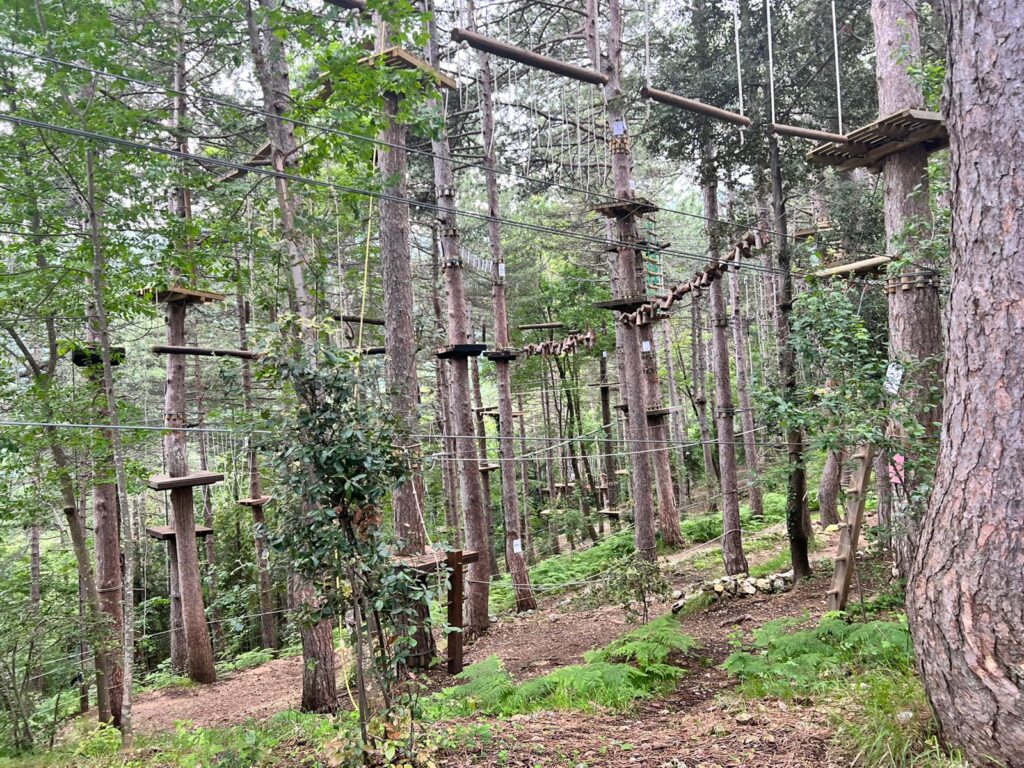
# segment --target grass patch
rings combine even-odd
[[[638,699],[646,698],[669,689],[686,672],[671,659],[695,647],[695,641],[681,632],[676,617],[667,615],[624,635],[603,648],[586,654],[585,663],[561,668],[540,677],[516,685],[496,655],[470,666],[458,677],[460,684],[435,695],[427,709],[434,718],[471,715],[477,713],[505,716],[542,710],[563,709],[583,711],[598,709],[622,710]]]
[[[911,640],[905,617],[859,622],[846,614],[826,614],[817,625],[805,629],[806,619],[778,619],[754,631],[753,648],[737,650],[724,662],[724,668],[740,680],[740,692],[748,697],[792,699],[797,696],[812,696],[833,715],[837,744],[850,755],[851,765],[887,768],[946,768],[966,765],[959,756],[948,754],[940,747],[934,722],[915,671]]]

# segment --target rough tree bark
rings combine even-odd
[[[889,298],[889,338],[891,358],[919,366],[913,376],[905,377],[900,395],[913,403],[926,441],[936,437],[941,416],[941,399],[931,391],[941,383],[940,360],[942,354],[941,313],[937,282],[924,281],[908,291],[900,287],[901,277],[924,272],[934,277],[936,268],[918,243],[931,223],[928,189],[927,150],[921,145],[888,155],[883,161],[885,224],[888,256],[910,257],[910,261],[891,277],[886,287]],[[908,108],[924,108],[924,100],[918,79],[909,70],[922,59],[916,0],[873,0],[871,5],[876,44],[876,79],[880,115],[886,115]],[[918,513],[911,509],[910,498],[916,485],[923,479],[916,471],[915,439],[901,441],[904,477],[894,496],[894,550],[900,574],[907,577],[914,555]],[[897,439],[907,437],[899,424],[890,426]]]
[[[251,51],[261,89],[274,170],[293,173],[298,161],[298,147],[292,123],[280,119],[288,113],[292,101],[288,63],[281,40],[269,23],[269,15],[280,8],[280,0],[259,0],[262,15],[258,21],[250,0],[242,0]],[[303,711],[322,712],[333,711],[337,705],[337,690],[332,625],[329,620],[324,619],[311,624],[303,623],[300,627],[304,666],[302,704]],[[317,336],[313,322],[315,315],[314,303],[306,287],[307,254],[301,231],[296,227],[296,214],[299,204],[286,179],[275,176],[275,188],[282,232],[287,246],[293,299],[303,324],[301,333],[305,354],[315,356]],[[296,584],[292,597],[303,602],[315,600],[315,592],[309,584]]]
[[[971,764],[1024,767],[1024,511],[1024,355],[1024,220],[1019,203],[1024,189],[1024,163],[1019,152],[1009,150],[1024,144],[1024,129],[1019,92],[1024,76],[1024,6],[1004,0],[952,1],[947,5],[948,55],[946,114],[951,140],[952,248],[944,412],[936,477],[908,587],[908,616],[922,678],[945,741],[963,748]]]
[[[447,362],[451,384],[450,403],[452,408],[454,439],[459,479],[460,500],[464,518],[466,546],[479,552],[479,561],[468,566],[466,573],[466,599],[465,636],[472,639],[489,627],[490,539],[486,521],[480,474],[475,469],[477,460],[473,437],[473,424],[468,360],[463,357],[451,359]],[[455,204],[456,191],[447,126],[443,123],[431,140],[433,157],[435,193],[446,289],[448,340],[450,344],[466,344],[472,341]],[[428,60],[436,68],[440,63],[440,43],[433,13],[429,20]],[[444,118],[442,103],[439,98],[435,103],[439,114]]]
[[[723,508],[723,527],[722,550],[726,573],[730,575],[747,573],[748,565],[743,551],[737,480],[737,469],[734,436],[735,431],[727,327],[728,321],[721,278],[711,282],[709,289],[712,326],[712,359],[715,385],[717,440]],[[718,190],[710,147],[705,144],[702,164],[704,212],[707,221],[708,253],[711,263],[718,263],[720,257],[718,227]]]
[[[495,359],[499,408],[498,427],[498,448],[500,463],[502,504],[504,515],[506,565],[514,588],[516,611],[534,610],[536,606],[523,551],[516,485],[515,441],[509,358]],[[496,153],[494,128],[492,71],[488,54],[478,50],[477,59],[481,87],[482,133],[488,213],[488,234],[492,264],[492,296],[494,317],[495,347],[498,351],[510,349],[505,282],[506,278],[499,219],[500,208],[496,167]],[[467,16],[470,30],[475,31],[475,11],[473,0],[467,0]]]
[[[819,483],[818,499],[819,505],[819,521],[822,526],[834,525],[839,523],[838,506],[839,492],[841,484],[843,464],[846,454],[844,450],[830,450],[827,455],[826,460]]]
[[[667,319],[662,322],[663,342],[665,353],[667,384],[671,412],[669,419],[671,439],[675,444],[676,465],[676,485],[677,503],[681,505],[688,496],[689,487],[685,445],[686,427],[685,413],[681,406],[673,345],[673,335],[671,329],[671,319]]]
[[[481,483],[484,502],[484,516],[489,552],[490,575],[493,579],[499,575],[494,537],[493,510],[490,481],[490,473],[477,469],[489,465],[487,438],[478,360],[474,357],[469,362],[474,404],[476,409],[475,416],[475,427],[477,438],[477,449],[478,453],[477,462],[473,467],[481,475]]]
[[[692,381],[692,401],[698,423],[706,481],[710,487],[719,482],[719,471],[714,459],[711,437],[707,413],[706,370],[704,350],[702,313],[699,295],[694,295],[691,299],[691,359]],[[717,505],[714,500],[714,495],[709,493],[709,514],[717,510]]]
[[[599,375],[603,439],[601,444],[602,448],[606,491],[606,506],[611,509],[617,508],[619,491],[615,457],[614,426],[611,405],[611,389],[608,377],[607,352],[602,352],[599,362]]]
[[[640,344],[640,331],[634,324],[622,327],[616,338],[621,345],[624,374],[620,381],[620,388],[627,406],[627,437],[631,444],[631,483],[634,512],[636,549],[643,557],[653,560],[656,555],[653,502],[651,495],[652,481],[648,438],[646,382]],[[616,198],[629,199],[635,195],[631,187],[631,159],[621,76],[623,18],[619,0],[610,0],[607,13],[607,49],[604,58],[599,55],[597,37],[599,25],[596,0],[587,0],[585,26],[592,58],[598,68],[608,76],[608,82],[604,89],[608,126],[614,135],[617,125],[622,130],[611,153],[613,192]],[[630,214],[616,218],[615,236],[618,242],[615,274],[611,284],[616,298],[642,295],[645,285],[638,279],[642,272],[642,259],[633,244],[638,240],[635,216]]]
[[[759,476],[759,453],[756,442],[754,413],[750,389],[750,363],[746,336],[745,319],[741,302],[739,286],[740,280],[738,274],[734,273],[729,278],[730,300],[732,312],[732,326],[735,362],[736,366],[736,386],[741,412],[741,422],[743,433],[744,456],[747,469],[747,482],[751,516],[755,518],[763,517],[763,501]]]

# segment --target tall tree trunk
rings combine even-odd
[[[261,644],[263,648],[276,649],[278,645],[276,620],[274,616],[273,593],[271,577],[264,505],[255,503],[251,506],[253,521],[254,551],[256,563],[260,613]],[[252,438],[247,436],[245,442],[247,485],[249,500],[263,499],[263,495],[257,451]],[[248,319],[247,304],[243,290],[243,275],[240,262],[236,261],[236,307],[238,315],[239,349],[248,350]],[[244,414],[251,416],[254,410],[252,391],[253,384],[251,362],[243,358],[241,376]]]
[[[646,378],[644,364],[641,354],[641,331],[636,325],[627,324],[618,329],[617,338],[623,357],[624,376],[620,378],[620,389],[627,405],[627,437],[632,446],[630,454],[636,550],[644,557],[654,561],[656,550],[651,467],[648,438]],[[599,24],[596,0],[586,0],[586,33],[590,38],[591,59],[609,78],[604,90],[608,125],[616,144],[610,155],[614,197],[626,200],[634,196],[631,183],[631,155],[623,101],[625,94],[621,81],[621,70],[623,19],[619,0],[609,0],[607,15],[607,48],[605,57],[599,56],[597,38]],[[617,241],[615,271],[612,282],[613,294],[617,298],[643,295],[645,286],[642,281],[642,260],[633,244],[639,239],[634,214],[627,214],[616,218],[615,236]]]
[[[552,422],[550,414],[551,408],[546,375],[542,375],[541,384],[542,416],[545,427],[545,440],[547,444],[544,451],[548,504],[549,512],[557,506],[554,460],[551,445],[550,429]],[[559,541],[559,532],[556,517],[552,514],[548,515],[548,526],[551,543],[551,554],[558,555],[560,550]]]
[[[682,408],[679,396],[679,384],[677,376],[670,319],[666,319],[661,324],[665,354],[667,381],[670,409],[669,423],[671,438],[675,444],[676,468],[677,503],[682,504],[688,497],[688,472],[686,464],[685,433],[685,413]]]
[[[608,364],[607,352],[602,352],[599,362],[599,375],[603,440],[601,444],[603,454],[604,479],[607,487],[606,494],[606,506],[611,509],[617,508],[619,491],[615,457],[614,426],[611,404],[611,387],[608,378]]]
[[[483,407],[482,392],[479,373],[479,367],[477,359],[470,359],[470,369],[474,403],[476,408],[475,419],[475,427],[477,438],[477,449],[478,453],[477,462],[473,467],[480,474],[484,500],[484,516],[488,537],[490,572],[492,578],[497,577],[500,573],[497,561],[493,516],[493,508],[490,481],[490,472],[478,469],[489,466],[489,457],[487,444],[486,423]]]
[[[735,361],[736,365],[736,387],[740,403],[745,463],[747,468],[747,483],[749,494],[751,518],[763,518],[763,503],[759,473],[759,453],[756,442],[754,411],[750,391],[750,363],[747,344],[744,313],[741,303],[739,286],[740,280],[738,275],[734,273],[729,277],[730,301],[732,308],[732,325]]]
[[[701,303],[695,295],[691,300],[691,360],[693,401],[702,447],[702,454],[707,484],[711,487],[719,482],[718,467],[714,460],[712,442],[707,414],[706,369],[704,350]],[[714,513],[718,506],[713,499],[713,494],[708,493],[709,513]]]
[[[796,396],[796,356],[790,337],[790,319],[793,298],[792,294],[791,253],[788,238],[788,221],[783,186],[782,170],[777,139],[774,135],[769,135],[769,144],[774,220],[772,246],[778,270],[778,304],[776,310],[776,329],[779,352],[780,383],[786,400],[792,404]],[[796,582],[809,576],[811,572],[808,550],[809,539],[806,498],[806,473],[803,454],[803,434],[799,426],[792,425],[787,428],[786,439],[789,467],[787,493],[786,520],[794,578]]]
[[[451,385],[451,402],[461,502],[464,517],[467,547],[480,553],[478,561],[468,566],[466,573],[466,601],[465,636],[472,639],[489,627],[489,594],[491,567],[491,546],[484,505],[480,473],[475,471],[476,453],[472,436],[474,432],[471,405],[471,393],[468,360],[464,356],[448,360]],[[443,123],[431,140],[434,169],[435,194],[437,202],[447,300],[448,340],[450,344],[469,344],[472,339],[455,205],[455,184],[447,126]],[[440,66],[440,43],[436,26],[436,14],[430,14],[429,21],[428,59],[435,69]],[[434,101],[439,114],[444,115],[441,98]],[[427,11],[433,5],[428,0]]]
[[[839,492],[841,484],[843,464],[845,460],[846,452],[840,449],[828,451],[825,464],[820,478],[818,496],[820,524],[824,526],[839,524],[838,508]]]
[[[723,508],[723,527],[722,550],[726,573],[730,575],[747,573],[748,565],[743,551],[739,507],[736,456],[734,438],[734,420],[727,325],[728,321],[722,284],[724,276],[711,282],[709,288],[712,325],[712,358],[715,388],[717,440]],[[720,257],[718,232],[718,190],[710,147],[705,145],[702,164],[704,211],[707,222],[710,261],[717,265]]]
[[[534,562],[536,558],[530,515],[531,502],[530,493],[529,461],[525,458],[520,460],[522,481],[522,526],[527,564]],[[523,394],[519,392],[517,401],[520,450],[520,455],[524,457],[528,454],[526,435],[525,416],[525,406]]]
[[[1020,209],[1024,170],[1020,153],[1009,149],[1024,144],[1019,85],[1024,79],[1024,21],[1020,5],[1003,0],[953,1],[947,5],[948,56],[946,114],[951,142],[952,268],[950,286],[944,412],[936,477],[908,587],[908,617],[923,682],[945,742],[963,748],[971,764],[1024,767],[1024,489],[1024,355],[1024,221]]]
[[[937,274],[927,254],[920,249],[919,241],[931,224],[927,169],[928,153],[923,144],[888,155],[883,161],[885,225],[888,255],[908,262],[887,284],[889,299],[889,340],[892,359],[917,366],[913,376],[905,378],[900,396],[910,401],[916,410],[919,429],[927,442],[937,435],[942,403],[936,392],[941,380],[942,324]],[[917,77],[910,70],[922,59],[916,0],[872,0],[872,15],[876,44],[876,78],[880,114],[886,115],[908,108],[924,108],[924,100]],[[891,428],[903,449],[903,477],[894,497],[894,540],[897,565],[905,578],[913,561],[920,510],[911,509],[911,498],[918,484],[929,479],[918,472],[918,453],[913,450],[922,438],[905,434],[902,426],[893,424]],[[913,288],[902,287],[905,278]],[[923,271],[927,279],[917,280]]]
[[[282,173],[293,172],[298,162],[298,147],[292,123],[280,119],[287,114],[292,102],[289,68],[281,40],[270,26],[270,16],[278,11],[281,0],[259,0],[262,16],[258,23],[250,0],[242,0],[251,50],[261,88],[274,169]],[[303,325],[301,333],[305,354],[315,359],[317,335],[314,323],[315,305],[306,287],[307,254],[301,231],[296,227],[296,213],[300,204],[285,178],[274,177],[281,227],[288,253],[292,295]],[[330,620],[323,619],[311,624],[301,623],[300,637],[303,650],[304,672],[301,704],[304,711],[321,712],[333,711],[337,706],[335,659],[333,648],[333,629]],[[297,583],[293,591],[294,598],[315,608],[315,590],[309,584]]]
[[[523,552],[516,484],[515,439],[509,358],[499,358],[495,360],[499,409],[498,424],[498,439],[505,535],[505,561],[512,582],[517,611],[534,610],[536,606]],[[505,293],[506,269],[501,242],[499,193],[496,169],[496,153],[494,127],[492,75],[489,56],[484,52],[477,52],[477,60],[481,87],[482,133],[488,213],[488,234],[492,264],[492,296],[494,316],[495,347],[499,352],[510,348],[506,297]],[[475,30],[475,10],[473,0],[467,0],[467,13],[470,29]]]

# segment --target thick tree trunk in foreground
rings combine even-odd
[[[691,349],[692,395],[694,408],[698,424],[706,482],[710,488],[719,481],[718,468],[714,460],[712,443],[707,414],[706,369],[704,350],[701,305],[698,295],[691,298]],[[714,512],[717,508],[713,494],[709,493],[709,512]]]
[[[941,413],[941,398],[930,390],[940,385],[942,345],[940,300],[934,264],[918,244],[922,236],[927,237],[931,221],[927,172],[928,152],[922,145],[888,155],[883,161],[885,225],[888,255],[909,261],[888,283],[890,352],[893,359],[913,364],[927,363],[903,380],[900,397],[914,404],[919,426],[928,445],[937,434]],[[873,0],[871,8],[876,42],[876,78],[880,115],[886,115],[908,108],[924,108],[924,101],[918,78],[909,70],[922,60],[916,0]],[[892,424],[893,435],[900,440],[903,456],[903,481],[894,488],[893,544],[898,568],[905,578],[914,559],[920,510],[912,508],[910,498],[918,484],[930,478],[919,475],[916,446],[922,443],[919,437],[907,435],[902,425]],[[901,276],[915,286],[906,291],[902,286]],[[934,281],[916,279],[921,276],[934,277]]]
[[[952,259],[944,413],[936,478],[908,588],[908,616],[923,680],[944,740],[963,749],[972,763],[1020,768],[1024,765],[1024,508],[1024,314],[1024,223],[1019,202],[1024,191],[1024,160],[1014,149],[1024,145],[1024,124],[1019,94],[1024,75],[1024,7],[1004,0],[952,1],[947,5],[949,41],[946,112],[951,139]]]
[[[679,386],[676,371],[670,318],[661,322],[665,354],[667,385],[671,412],[669,418],[670,435],[673,442],[676,459],[676,496],[678,505],[682,505],[688,497],[688,471],[686,465],[686,451],[685,447],[686,423],[685,414],[681,407],[679,395]]]

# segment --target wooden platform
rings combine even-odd
[[[95,342],[80,342],[71,350],[73,364],[78,367],[93,367],[102,365],[102,356],[99,344]],[[111,366],[118,366],[123,362],[126,356],[126,349],[122,346],[112,346],[111,351]]]
[[[204,291],[176,286],[171,286],[165,289],[153,290],[145,290],[141,292],[144,296],[149,297],[159,303],[182,302],[190,304],[197,303],[208,303],[222,301],[226,298],[225,294]]]
[[[831,266],[815,271],[812,276],[819,279],[828,279],[836,277],[844,277],[877,273],[883,270],[892,260],[887,256],[876,256],[871,258],[845,264]]]
[[[253,360],[260,357],[260,353],[249,350],[226,349],[183,346],[161,345],[152,345],[150,351],[156,354],[174,354],[194,356],[229,357]]]
[[[511,361],[517,359],[520,355],[520,350],[513,348],[495,348],[485,351],[483,354],[484,357],[492,361]]]
[[[501,468],[496,464],[485,464],[478,467],[479,471],[485,473],[495,471]]]
[[[591,210],[600,215],[610,218],[622,219],[627,217],[648,215],[657,211],[658,207],[650,201],[643,198],[636,198],[631,200],[613,200],[593,206]]]
[[[642,306],[652,301],[645,295],[638,295],[613,299],[594,303],[593,306],[597,308],[627,313],[632,313]]]
[[[487,350],[487,344],[456,344],[441,347],[436,350],[436,356],[441,359],[450,359],[474,357],[478,357]]]
[[[389,68],[411,70],[417,70],[427,74],[440,85],[451,90],[456,90],[458,86],[456,81],[433,68],[423,59],[399,47],[393,47],[360,59],[359,63],[374,66],[382,63]]]
[[[169,526],[155,526],[146,528],[146,532],[148,536],[157,540],[162,541],[174,540],[176,537],[176,533],[173,527]],[[213,528],[202,525],[195,525],[195,533],[197,538],[203,538],[213,534]]]
[[[622,517],[622,511],[614,509],[604,508],[597,511],[597,514],[608,517],[617,519]]]
[[[941,114],[923,110],[907,109],[879,119],[846,135],[846,142],[831,142],[820,145],[809,152],[806,157],[812,163],[836,167],[841,171],[865,167],[877,172],[880,168],[882,159],[889,155],[922,144],[929,153],[944,148],[949,144],[948,132]]]
[[[434,549],[427,554],[396,558],[399,564],[416,571],[424,573],[433,573],[446,564],[448,553],[443,550]],[[474,550],[463,550],[462,555],[462,565],[478,562],[479,558],[479,552]]]
[[[666,407],[657,408],[655,407],[648,407],[646,410],[646,415],[649,420],[657,420],[666,417],[670,412],[670,408]]]
[[[151,489],[160,491],[180,488],[210,485],[224,480],[224,475],[207,471],[197,470],[187,475],[178,477],[171,477],[167,475],[155,475],[149,478],[147,486]]]
[[[273,497],[269,496],[262,496],[257,498],[241,499],[237,500],[238,505],[250,507],[260,507],[265,506],[273,500]]]

